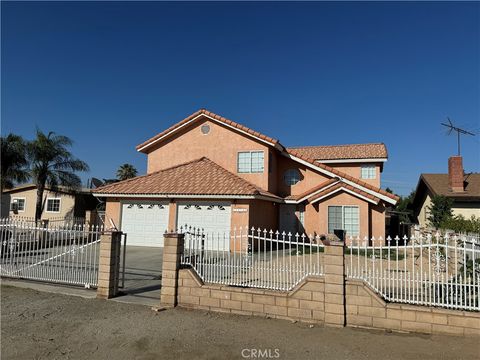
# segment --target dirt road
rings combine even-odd
[[[55,294],[6,286],[1,287],[1,359],[174,359],[300,359],[386,359],[477,359],[480,354],[479,339],[441,336],[410,335],[357,330],[348,328],[338,329],[315,327],[311,328],[307,325],[285,321],[178,309],[156,313],[144,306]]]

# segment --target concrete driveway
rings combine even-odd
[[[119,289],[123,295],[116,298],[117,301],[142,304],[154,306],[158,304],[160,299],[161,277],[161,273],[163,254],[163,248],[157,247],[126,246],[125,277],[124,287]],[[123,262],[123,252],[121,256]]]

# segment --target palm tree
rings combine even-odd
[[[125,180],[131,178],[133,178],[137,176],[137,171],[135,167],[133,165],[129,164],[122,164],[117,171],[117,178],[120,180]]]
[[[37,186],[37,196],[36,203],[35,220],[38,221],[41,217],[44,205],[43,196],[46,184],[53,190],[57,190],[59,185],[72,189],[78,189],[81,185],[81,179],[73,172],[78,171],[88,171],[89,167],[86,163],[74,157],[67,148],[71,146],[73,142],[70,138],[50,132],[46,134],[37,129],[36,134],[36,138],[27,145],[27,152],[31,164],[30,171],[30,175]]]
[[[26,153],[26,143],[22,137],[14,134],[10,134],[5,137],[0,137],[1,149],[1,189],[2,191],[7,188],[12,188],[15,183],[24,182],[28,179],[28,173],[26,169],[27,162]]]

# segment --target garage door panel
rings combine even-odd
[[[163,246],[163,235],[166,230],[168,225],[169,209],[168,203],[148,202],[133,202],[122,204],[122,217],[121,228],[123,232],[127,233],[127,244],[137,246]]]
[[[177,208],[177,226],[190,226],[204,230],[205,234],[207,235],[205,245],[207,249],[212,249],[229,250],[229,236],[231,219],[230,202],[195,202],[179,202]]]

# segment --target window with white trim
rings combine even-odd
[[[264,151],[249,151],[247,152],[238,152],[238,156],[237,169],[238,173],[263,173],[264,169]]]
[[[25,198],[12,198],[10,209],[11,211],[15,211],[24,212],[25,210],[25,202],[26,202]]]
[[[48,212],[60,212],[61,199],[59,198],[49,198],[47,199],[46,210]]]
[[[375,179],[376,177],[376,166],[374,165],[361,165],[361,179]]]
[[[359,236],[359,206],[328,206],[328,233],[334,234],[334,230],[345,230],[349,236]]]

